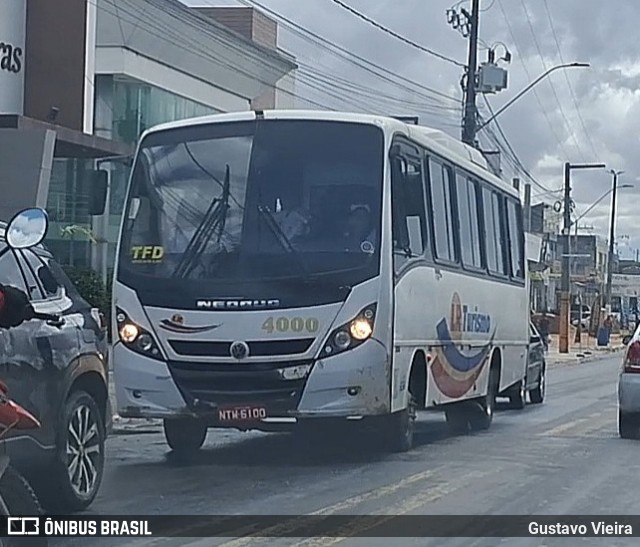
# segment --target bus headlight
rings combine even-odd
[[[365,340],[370,337],[373,331],[373,326],[369,320],[365,318],[358,318],[350,323],[350,333],[353,338],[357,340]]]
[[[123,342],[129,344],[135,342],[135,341],[139,334],[139,330],[137,326],[131,323],[124,323],[122,327],[119,330],[120,337]]]
[[[131,350],[151,358],[162,359],[162,354],[152,334],[131,320],[124,311],[118,309],[116,313],[116,318],[119,337],[122,343]]]
[[[372,335],[375,321],[376,308],[376,304],[371,304],[365,308],[354,318],[350,321],[340,326],[332,331],[320,354],[320,358],[326,357],[352,349],[363,343]]]

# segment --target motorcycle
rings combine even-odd
[[[0,455],[0,515],[5,517],[16,516],[34,517],[42,515],[42,508],[33,490],[25,478],[11,464],[9,456],[6,452]],[[10,399],[7,386],[0,380],[0,442],[5,438],[8,432],[15,429],[22,430],[40,428],[40,421],[21,406]],[[8,537],[0,539],[0,547],[48,545],[46,539],[40,538]]]

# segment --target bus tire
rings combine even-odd
[[[532,404],[539,404],[543,403],[545,397],[546,381],[546,368],[547,367],[543,366],[540,373],[540,377],[537,385],[534,389],[530,391],[529,396]]]
[[[414,438],[415,423],[417,411],[417,404],[413,395],[409,391],[408,396],[409,398],[407,406],[404,410],[391,414],[386,417],[386,426],[385,435],[388,449],[393,452],[406,452],[412,449]]]
[[[163,424],[164,432],[167,443],[171,449],[177,453],[188,453],[198,451],[202,446],[206,438],[207,431],[207,427],[204,423],[193,418],[181,418],[179,419],[164,419]]]
[[[453,435],[460,435],[468,433],[470,425],[469,420],[469,413],[467,408],[462,404],[458,403],[450,403],[445,408],[445,417],[448,429]]]
[[[499,387],[499,368],[493,365],[490,370],[489,375],[487,394],[483,397],[477,400],[475,407],[470,414],[469,423],[472,430],[477,431],[486,430],[490,428],[494,415],[496,403],[496,399]]]
[[[526,378],[520,381],[512,390],[509,394],[510,408],[521,410],[525,408],[526,404]]]

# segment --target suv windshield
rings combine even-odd
[[[202,125],[151,134],[142,143],[133,174],[120,258],[120,277],[127,277],[127,282],[144,290],[162,285],[182,288],[195,280],[212,295],[228,295],[230,291],[260,282],[271,283],[282,281],[342,285],[354,285],[378,274],[380,238],[383,169],[383,132],[374,126],[324,121],[253,121],[249,122]]]

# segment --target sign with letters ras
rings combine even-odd
[[[26,0],[0,1],[0,114],[23,114],[24,106],[25,58],[26,28]]]
[[[11,72],[17,74],[22,70],[23,60],[23,50],[21,47],[8,43],[0,41],[0,70]]]

